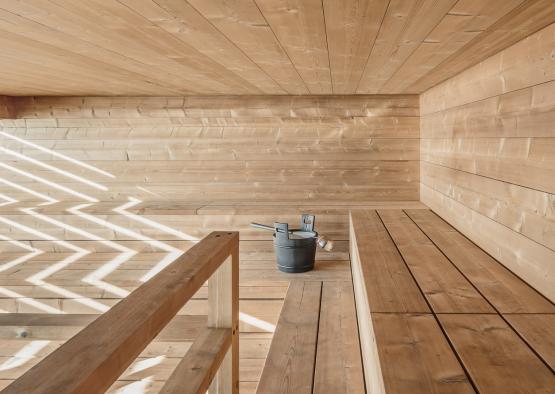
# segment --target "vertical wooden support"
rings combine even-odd
[[[239,302],[239,290],[238,286],[239,276],[239,255],[238,246],[236,246],[229,257],[211,277],[208,281],[208,300],[209,306],[208,323],[209,327],[222,328],[232,328],[232,343],[209,389],[209,394],[238,394],[239,384],[239,343],[238,339],[239,333],[238,324]]]

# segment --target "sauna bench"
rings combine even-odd
[[[366,387],[367,393],[473,393],[555,392],[555,339],[555,306],[430,210],[352,210],[350,214],[350,255]]]

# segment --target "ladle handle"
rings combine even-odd
[[[274,227],[257,223],[252,222],[250,225],[252,227],[261,229],[274,232],[285,232],[281,230]],[[292,231],[289,231],[287,232],[292,233]]]
[[[274,227],[253,222],[253,223],[250,224],[251,227],[257,228],[269,231],[275,232],[277,229],[274,228]]]

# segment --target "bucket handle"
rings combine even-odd
[[[289,236],[288,223],[274,223],[274,227],[276,231],[275,235],[277,239],[281,239],[288,240]]]

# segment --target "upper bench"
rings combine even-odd
[[[350,216],[350,248],[357,313],[367,393],[472,393],[555,392],[555,340],[555,308],[553,304],[432,212],[428,210],[354,210]]]

